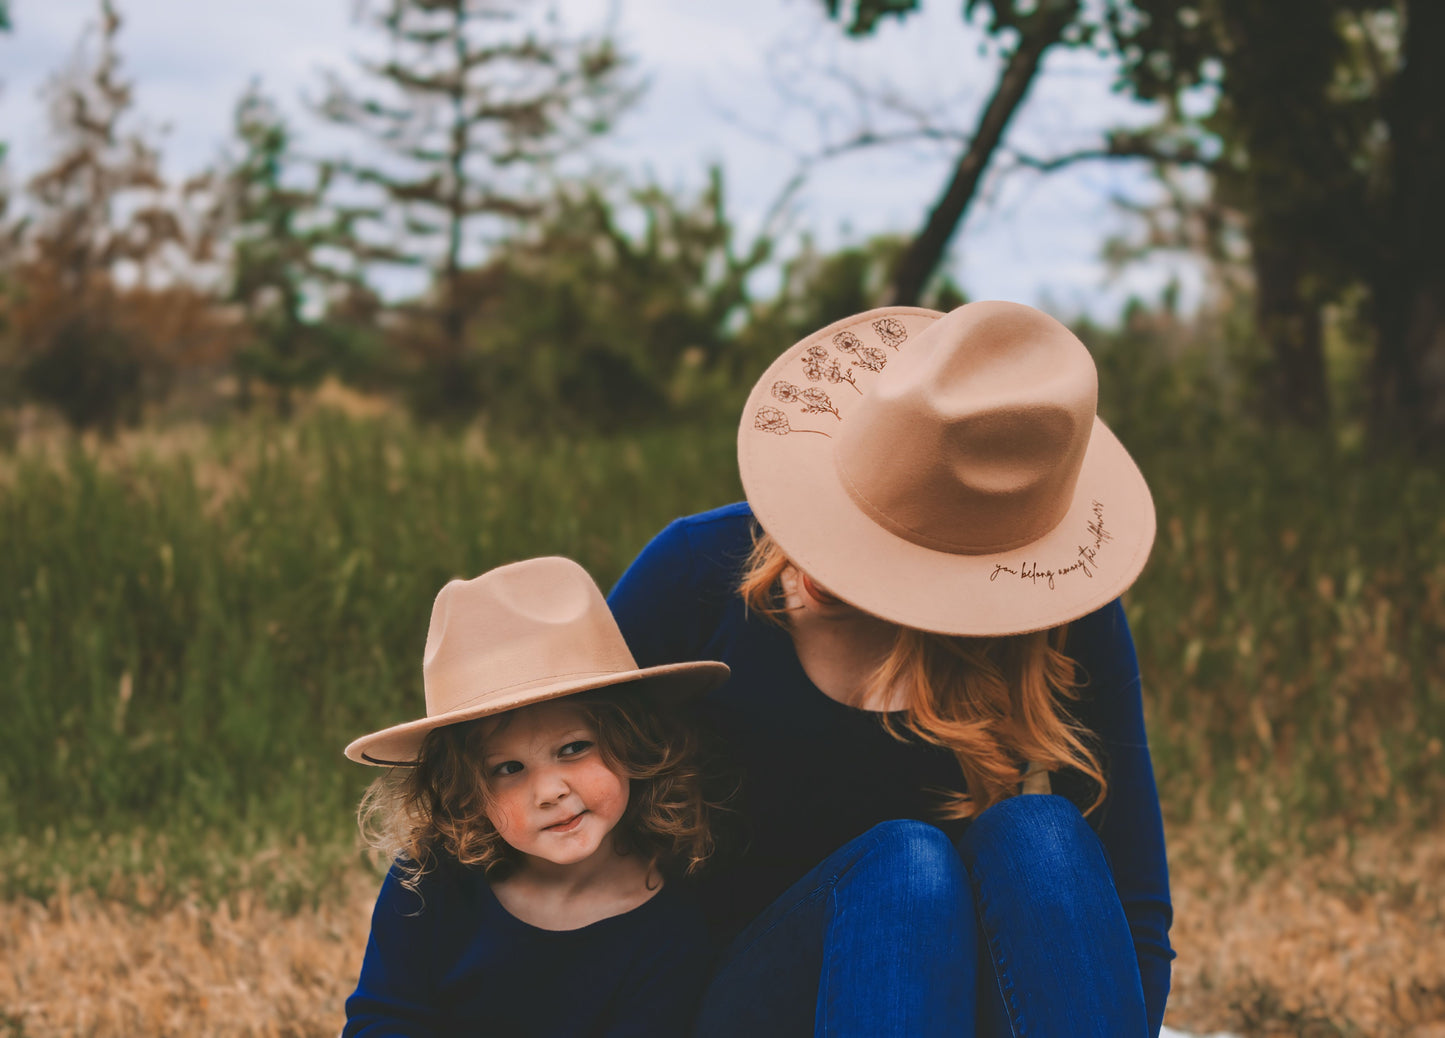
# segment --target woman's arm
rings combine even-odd
[[[1121,602],[1116,601],[1071,626],[1068,649],[1082,669],[1085,682],[1079,716],[1101,739],[1110,788],[1099,833],[1110,859],[1116,885],[1133,936],[1152,1034],[1159,1033],[1170,986],[1170,964],[1174,956],[1168,937],[1172,916],[1162,819],[1154,773],[1146,739],[1140,678],[1136,651]]]
[[[636,660],[642,667],[709,658],[708,647],[735,592],[733,585],[751,543],[751,513],[745,504],[733,504],[705,513],[676,520],[654,537],[628,568],[608,595],[608,603]]]

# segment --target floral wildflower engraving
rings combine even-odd
[[[769,406],[764,406],[759,408],[755,415],[754,428],[758,430],[781,436],[794,432],[807,432],[832,437],[827,433],[821,430],[799,429],[791,428],[785,414],[779,409]]]
[[[908,334],[904,325],[895,318],[884,318],[874,322],[872,326],[884,344],[896,350],[901,343],[907,340]]]
[[[853,333],[844,331],[832,337],[835,347],[842,352],[852,354],[860,367],[873,372],[881,371],[886,364],[887,356],[882,350],[865,344]]]
[[[862,390],[858,388],[850,367],[845,372],[821,344],[814,344],[805,353],[803,358],[804,372],[810,381],[827,381],[831,384],[848,383],[861,395]]]
[[[805,375],[811,381],[820,381],[823,376],[823,364],[829,357],[827,351],[819,345],[814,345],[805,352],[802,361]]]
[[[830,384],[837,384],[845,382],[854,388],[855,392],[862,394],[862,390],[858,388],[850,366],[844,371],[835,360],[830,360],[823,370],[824,377]]]
[[[1041,567],[1037,561],[1024,561],[1017,567],[1011,567],[1001,563],[996,564],[988,579],[993,582],[1001,575],[1012,576],[1036,586],[1041,580],[1049,590],[1056,590],[1056,579],[1078,572],[1090,580],[1099,567],[1097,557],[1102,546],[1113,539],[1113,534],[1104,527],[1104,505],[1096,499],[1091,502],[1092,519],[1085,524],[1093,543],[1079,544],[1073,561],[1056,569]]]
[[[805,389],[801,389],[798,394],[800,400],[805,406],[805,413],[830,413],[837,419],[841,421],[841,416],[828,395],[821,389],[810,387]]]
[[[806,413],[829,413],[841,421],[841,416],[828,395],[819,388],[801,388],[784,380],[779,380],[772,385],[771,393],[774,398],[785,403],[801,403]]]

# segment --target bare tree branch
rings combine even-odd
[[[1079,162],[1130,158],[1146,160],[1162,165],[1179,166],[1192,166],[1208,169],[1215,167],[1216,160],[1205,156],[1197,145],[1191,142],[1178,143],[1166,142],[1143,135],[1112,135],[1103,147],[1087,148],[1047,158],[1041,158],[1010,150],[1006,156],[1016,166],[1043,172],[1053,172]]]

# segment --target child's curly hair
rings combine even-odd
[[[597,748],[608,768],[630,780],[628,806],[614,830],[618,851],[643,855],[650,866],[665,872],[695,873],[715,850],[711,816],[722,805],[707,795],[696,735],[676,712],[656,704],[635,687],[621,686],[568,697],[580,708],[597,734]],[[364,842],[401,870],[403,884],[411,888],[434,866],[436,855],[444,854],[464,865],[481,865],[488,880],[502,880],[521,864],[521,855],[503,840],[486,816],[487,784],[483,761],[484,721],[496,721],[493,717],[439,727],[426,735],[414,766],[391,768],[369,786],[357,813]]]

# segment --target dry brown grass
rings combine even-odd
[[[1249,878],[1233,869],[1229,857],[1211,859],[1200,846],[1179,841],[1174,868],[1176,968],[1168,1021],[1172,1027],[1199,1032],[1229,1030],[1241,1035],[1445,1036],[1445,833],[1370,835],[1353,848],[1345,847]],[[143,913],[88,895],[0,905],[0,1035],[123,1035],[305,1036],[335,1034],[364,950],[375,879],[357,872],[338,897],[319,909],[289,916],[240,895],[230,905],[212,909],[193,903]]]
[[[47,905],[26,901],[0,904],[0,1034],[33,1038],[52,1035],[241,1036],[276,1038],[337,1034],[342,1022],[342,1003],[354,985],[365,945],[376,880],[357,872],[341,895],[317,910],[288,915],[260,905],[244,893],[216,909],[190,903],[157,912],[140,912],[90,895],[57,896]]]
[[[1176,1028],[1231,1030],[1243,1035],[1398,1036],[1445,1038],[1445,830],[1428,833],[1376,833],[1301,861],[1276,863],[1255,877],[1236,871],[1230,856],[1219,856],[1196,844],[1175,846],[1171,872],[1176,918],[1171,937],[1177,953],[1168,1022]]]

